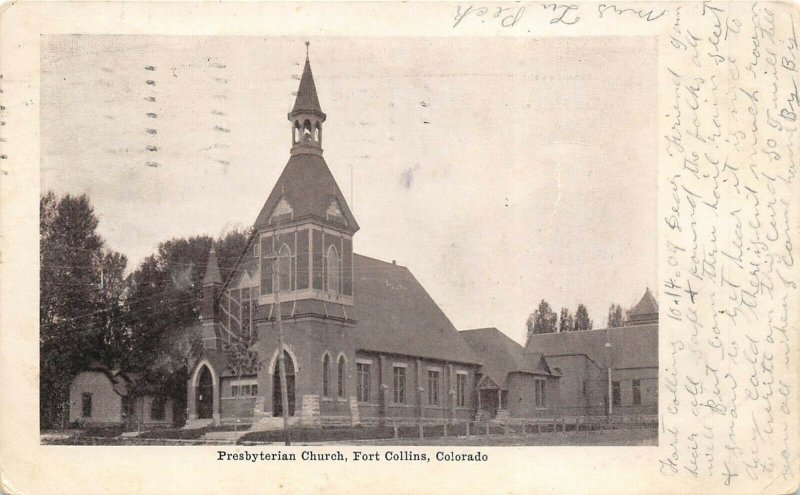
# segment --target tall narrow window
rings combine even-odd
[[[252,334],[251,319],[250,290],[250,288],[245,288],[241,290],[241,303],[240,307],[241,313],[241,331],[243,336]]]
[[[323,368],[322,372],[323,374],[322,378],[323,388],[323,396],[326,397],[330,396],[329,384],[330,364],[330,356],[326,353],[323,359]]]
[[[396,366],[393,369],[393,394],[394,402],[400,404],[405,403],[406,373],[406,367]]]
[[[641,405],[641,399],[640,380],[632,380],[632,401],[634,405]]]
[[[327,252],[326,260],[327,270],[327,289],[329,292],[338,293],[340,292],[340,266],[339,257],[335,247],[334,246],[330,246]]]
[[[456,391],[457,407],[466,407],[466,381],[467,375],[460,373],[456,375],[457,379],[456,387]]]
[[[92,393],[82,393],[82,417],[92,417]]]
[[[440,392],[439,391],[439,371],[435,370],[428,370],[428,401],[430,405],[438,405]]]
[[[337,395],[340,399],[345,397],[345,361],[344,356],[340,356],[338,362],[338,372]]]
[[[151,404],[150,419],[156,421],[163,421],[165,417],[166,402],[163,397],[153,397]]]
[[[621,385],[619,381],[612,381],[612,402],[613,406],[621,406]]]
[[[543,379],[535,379],[535,403],[537,407],[546,407],[546,381]]]
[[[289,291],[292,290],[291,283],[291,252],[287,244],[283,244],[278,253],[277,263],[278,279],[279,284],[278,289],[281,292]]]
[[[370,398],[370,365],[366,363],[357,363],[358,386],[357,387],[357,398],[359,402],[369,402]]]

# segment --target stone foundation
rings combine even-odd
[[[321,427],[320,410],[319,395],[303,395],[301,405],[301,423],[303,427]]]

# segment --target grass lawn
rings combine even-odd
[[[575,431],[565,432],[545,432],[523,436],[495,434],[466,437],[438,437],[421,439],[417,438],[401,438],[396,440],[392,438],[369,440],[334,440],[326,442],[308,442],[296,437],[292,445],[365,445],[388,446],[394,445],[423,446],[656,446],[658,442],[658,429],[650,429]],[[61,445],[112,445],[123,446],[146,445],[214,445],[216,442],[203,442],[194,433],[176,438],[171,434],[161,438],[110,437],[92,437],[77,435],[66,438],[42,436],[42,444]],[[262,442],[252,442],[258,444]]]
[[[470,446],[658,446],[658,434],[657,429],[632,429],[630,430],[600,430],[572,432],[547,432],[522,436],[516,435],[499,435],[460,437],[414,439],[382,440],[350,442],[351,444],[368,445]]]

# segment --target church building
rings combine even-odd
[[[323,126],[328,116],[322,111],[307,56],[293,108],[289,113],[290,158],[256,219],[246,247],[228,279],[223,280],[212,248],[203,281],[202,322],[203,353],[191,367],[187,386],[188,428],[231,421],[250,422],[253,429],[280,429],[285,407],[294,425],[317,426],[324,424],[353,424],[385,418],[458,420],[502,417],[549,418],[607,414],[614,408],[620,414],[654,414],[657,406],[658,305],[649,290],[629,315],[625,326],[601,330],[532,335],[524,348],[493,327],[459,332],[407,268],[353,253],[359,226],[323,157]],[[241,348],[246,341],[245,356],[256,356],[256,366],[244,367],[231,346]],[[280,355],[284,356],[287,397],[282,399]]]
[[[323,157],[323,126],[328,116],[321,110],[309,61],[307,57],[294,104],[288,116],[291,141],[289,160],[254,223],[251,237],[229,279],[222,280],[214,251],[210,252],[203,282],[202,322],[203,352],[191,369],[187,387],[189,427],[244,418],[263,428],[278,426],[285,406],[294,423],[318,425],[321,417],[348,418],[354,425],[364,418],[396,417],[466,419],[474,415],[476,381],[482,363],[451,322],[407,268],[353,253],[359,226]],[[252,337],[261,367],[244,374],[233,373],[227,346],[243,337]],[[288,400],[283,405],[278,356],[284,352]],[[277,319],[282,321],[283,349],[279,348]]]

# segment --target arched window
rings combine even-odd
[[[313,132],[311,122],[308,120],[306,120],[303,125],[303,141],[311,141],[313,138]]]
[[[315,142],[320,143],[321,143],[321,126],[319,122],[318,121],[315,125],[315,133],[314,138]]]
[[[323,359],[322,376],[323,393],[324,398],[330,395],[329,387],[330,365],[330,356],[326,353]]]
[[[338,293],[340,292],[340,266],[339,257],[335,247],[331,245],[328,250],[326,258],[327,272],[327,289],[329,292]]]
[[[345,361],[344,356],[340,356],[338,362],[338,376],[337,393],[339,398],[344,398],[345,394]]]
[[[301,129],[299,121],[295,121],[293,131],[293,143],[297,143],[299,141],[301,133]]]
[[[291,282],[291,253],[287,244],[283,244],[278,252],[277,267],[278,282],[279,282],[278,288],[280,292],[289,291],[292,289]]]

